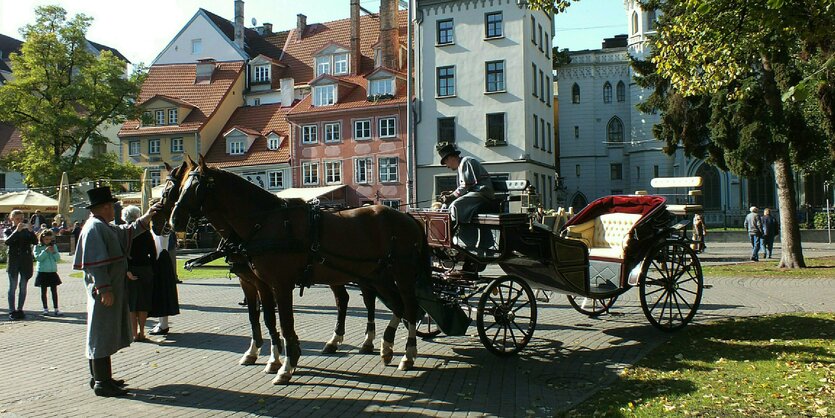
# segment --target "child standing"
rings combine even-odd
[[[58,306],[57,286],[62,283],[57,273],[57,263],[60,259],[60,255],[55,240],[54,233],[48,229],[44,229],[39,233],[38,240],[38,244],[35,248],[34,255],[37,262],[35,287],[41,287],[41,297],[43,305],[43,315],[49,315],[47,300],[47,287],[51,290],[52,299],[54,307],[54,315],[59,317],[63,315]]]

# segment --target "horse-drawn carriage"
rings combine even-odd
[[[607,312],[621,293],[638,286],[642,310],[651,324],[664,331],[676,330],[686,325],[698,309],[703,289],[702,268],[680,225],[674,225],[662,196],[608,196],[592,202],[557,231],[531,221],[527,213],[489,213],[476,215],[473,223],[478,230],[479,238],[477,245],[468,245],[456,238],[456,227],[451,224],[448,211],[414,210],[410,213],[422,222],[433,256],[432,287],[439,299],[450,305],[460,305],[469,316],[474,312],[480,340],[488,350],[499,355],[515,354],[528,344],[536,328],[537,304],[533,289],[552,291],[566,294],[571,305],[581,313],[594,317]],[[440,332],[428,315],[417,328],[420,336],[435,336]],[[497,189],[509,192],[525,189],[527,182],[511,181],[500,183],[495,182]],[[498,265],[505,274],[496,277],[482,274],[486,265]]]

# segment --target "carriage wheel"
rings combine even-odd
[[[427,312],[418,322],[416,331],[416,335],[421,338],[425,339],[432,338],[438,336],[441,332],[437,325]]]
[[[519,278],[508,276],[503,276],[491,282],[484,291],[479,301],[477,312],[477,328],[481,342],[491,352],[500,356],[506,356],[514,354],[522,350],[529,342],[532,337],[536,324],[536,302],[533,292],[528,284]]]
[[[656,245],[650,252],[645,262],[639,287],[642,308],[647,318],[652,325],[664,331],[672,331],[682,328],[692,319],[698,308],[703,290],[703,277],[700,263],[694,251],[682,242],[668,241]]]
[[[590,317],[595,317],[607,312],[619,297],[617,295],[609,298],[595,298],[571,295],[567,295],[568,301],[575,310]]]

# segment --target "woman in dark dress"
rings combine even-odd
[[[156,264],[155,283],[152,300],[152,306],[149,316],[159,318],[159,322],[148,334],[153,335],[167,335],[169,331],[168,316],[179,314],[179,308],[177,288],[178,279],[176,269],[176,240],[173,234],[160,236],[153,235],[158,254],[158,263]]]
[[[128,286],[129,304],[134,341],[140,342],[145,340],[145,324],[152,305],[152,300],[157,253],[152,235],[148,233],[136,236],[132,241],[128,263]],[[123,220],[127,223],[131,223],[141,216],[141,210],[135,206],[128,206],[122,210]]]

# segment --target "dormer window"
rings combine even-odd
[[[372,96],[389,95],[393,95],[394,91],[393,85],[395,80],[392,78],[382,78],[380,79],[373,79],[369,81],[369,95]]]
[[[168,110],[168,124],[171,125],[176,125],[178,122],[178,112],[177,108],[173,108]]]
[[[272,134],[267,137],[267,146],[269,150],[277,150],[280,146],[281,139],[278,135]]]
[[[155,119],[156,125],[161,126],[166,124],[165,114],[165,110],[157,110],[155,113]]]
[[[316,75],[317,77],[323,74],[331,74],[331,56],[322,56],[316,58]]]
[[[333,65],[335,75],[343,75],[349,72],[349,53],[342,53],[340,54],[336,54],[333,56],[334,66]]]
[[[331,85],[315,86],[313,90],[313,106],[327,106],[335,104],[336,90],[336,85],[330,84]]]
[[[270,64],[265,64],[263,65],[257,65],[253,67],[252,79],[252,83],[267,83],[271,81],[270,72]]]
[[[236,140],[227,140],[227,146],[228,150],[227,151],[229,155],[243,155],[245,151],[245,145],[244,140],[234,139]]]

